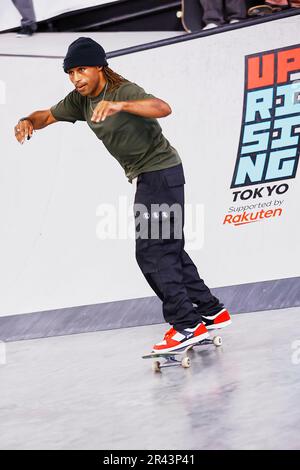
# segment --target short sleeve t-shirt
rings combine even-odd
[[[62,100],[50,108],[55,120],[69,122],[86,121],[88,125],[105,146],[108,151],[120,163],[124,170],[129,182],[141,173],[169,168],[180,164],[181,160],[177,152],[170,144],[163,134],[157,119],[143,117],[126,112],[120,112],[108,117],[102,122],[96,123],[91,121],[94,108],[104,97],[104,89],[97,97],[91,98],[82,96],[77,90],[73,90]],[[132,82],[126,81],[113,91],[107,90],[104,99],[108,101],[124,101],[148,99],[155,96],[146,93],[144,89]]]

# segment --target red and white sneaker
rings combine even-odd
[[[231,324],[232,323],[230,315],[228,311],[224,307],[221,311],[214,315],[201,315],[201,318],[207,329],[220,329],[225,327]]]
[[[175,330],[173,327],[166,333],[162,342],[158,343],[153,346],[153,352],[168,352],[176,349],[180,349],[203,340],[209,337],[209,334],[204,324],[201,321],[198,325],[193,328],[186,328],[180,332]]]

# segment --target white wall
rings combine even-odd
[[[64,0],[63,2],[60,0],[33,0],[33,3],[37,21],[41,21],[68,12],[100,5],[107,3],[111,3],[118,0]],[[18,11],[10,0],[1,0],[0,14],[0,31],[3,30],[19,26],[20,22],[20,15]]]
[[[18,117],[49,106],[58,101],[70,89],[67,77],[61,70],[61,61],[0,57],[2,80],[6,86],[5,103],[1,105],[0,208],[2,226],[0,238],[0,316],[79,305],[142,297],[152,294],[137,266],[134,257],[134,239],[98,240],[96,231],[99,218],[96,214],[100,204],[107,203],[118,207],[120,196],[127,199],[129,214],[135,188],[127,182],[122,170],[84,123],[59,123],[37,132],[32,140],[21,146],[14,140],[13,127]],[[282,181],[291,187],[284,197],[284,210],[282,216],[239,227],[223,226],[224,215],[233,204],[230,186],[240,139],[244,91],[244,61],[246,55],[297,44],[300,16],[116,58],[110,61],[111,67],[171,104],[174,113],[160,121],[166,136],[178,150],[183,160],[186,177],[186,202],[192,205],[193,216],[186,232],[190,254],[209,286],[214,287],[299,276],[299,178]],[[196,206],[200,212],[195,220]]]

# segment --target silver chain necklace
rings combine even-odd
[[[106,83],[103,96],[101,100],[100,101],[96,103],[95,107],[99,104],[97,103],[104,101],[108,85],[108,82],[106,82]],[[92,100],[90,100],[90,108],[92,111],[93,113],[95,108],[92,107]]]

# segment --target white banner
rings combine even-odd
[[[300,276],[299,211],[300,191],[298,166],[300,111],[298,77],[300,70],[299,30],[300,15],[289,18],[115,58],[110,60],[110,67],[172,105],[173,113],[160,121],[165,135],[182,157],[186,178],[186,228],[187,250],[197,265],[200,273],[210,287],[217,287]],[[132,219],[132,205],[135,188],[127,182],[122,169],[84,123],[58,123],[36,133],[31,141],[21,146],[14,140],[13,127],[19,117],[38,109],[48,108],[60,99],[71,89],[67,75],[62,72],[60,60],[0,57],[2,99],[1,103],[0,208],[2,227],[0,234],[0,315],[4,315],[141,297],[153,295],[135,261]]]

